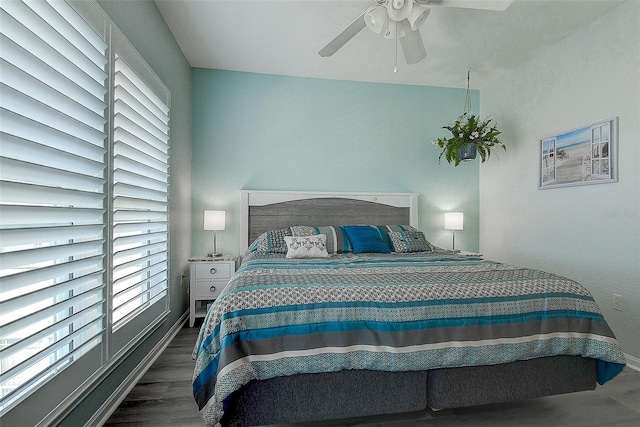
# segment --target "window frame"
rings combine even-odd
[[[556,138],[543,139],[541,146],[541,176],[542,186],[556,181],[557,177],[556,173],[557,159]]]

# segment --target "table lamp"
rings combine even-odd
[[[448,212],[444,214],[444,228],[448,230],[453,230],[453,245],[452,247],[455,252],[455,230],[463,230],[463,220],[464,214],[461,212]]]
[[[212,257],[218,257],[223,255],[217,252],[216,241],[216,231],[225,230],[225,211],[209,210],[204,210],[204,230],[213,230],[214,234],[213,243],[213,253],[209,253],[207,256]]]

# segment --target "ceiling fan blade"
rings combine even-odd
[[[364,17],[364,16],[368,10],[367,10],[330,42],[325,47],[319,51],[319,55],[323,57],[327,57],[332,55],[336,52],[367,26]]]
[[[461,8],[478,9],[498,11],[505,11],[513,2],[513,0],[415,0],[415,3],[425,6],[439,6]]]
[[[410,25],[404,21],[399,24],[406,26],[404,30],[405,35],[400,37],[399,40],[402,47],[405,58],[407,64],[415,64],[423,60],[426,56],[426,52],[419,29],[411,32]]]

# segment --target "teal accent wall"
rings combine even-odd
[[[430,143],[434,139],[448,134],[441,126],[453,122],[464,110],[465,90],[457,89],[314,79],[192,68],[192,252],[198,255],[212,250],[213,232],[203,230],[203,209],[227,210],[227,228],[217,235],[218,251],[237,254],[240,244],[240,189],[272,190],[418,192],[420,204],[420,227],[431,242],[442,247],[451,248],[451,232],[443,230],[443,212],[457,210],[465,212],[465,230],[456,233],[456,248],[478,250],[479,172],[478,161],[454,167],[445,162],[438,163],[439,151]],[[478,112],[479,99],[478,91],[472,91],[472,108]]]

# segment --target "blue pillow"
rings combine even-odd
[[[382,239],[378,230],[369,226],[344,226],[342,227],[347,235],[353,249],[353,253],[391,253],[390,249]]]

